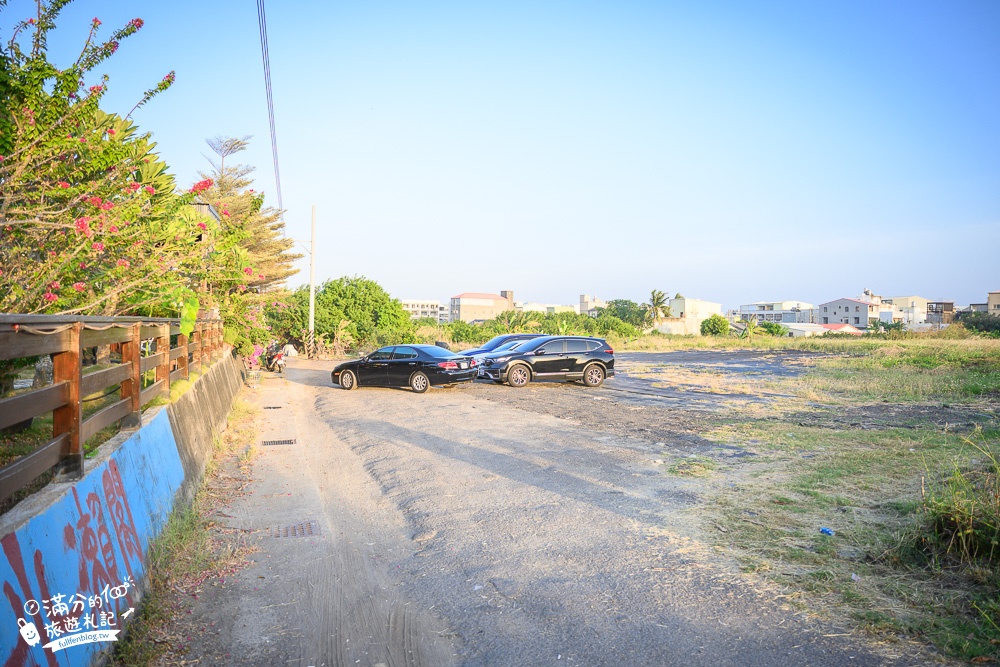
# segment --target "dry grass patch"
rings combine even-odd
[[[235,498],[245,493],[244,489],[251,481],[249,475],[257,438],[255,420],[257,413],[253,407],[238,399],[230,412],[228,429],[215,443],[215,454],[207,466],[204,481],[191,506],[177,509],[172,513],[164,530],[151,546],[148,561],[150,585],[137,618],[129,627],[127,636],[116,648],[109,664],[132,667],[165,664],[183,664],[186,647],[183,607],[186,600],[200,596],[209,581],[234,574],[249,564],[248,557],[257,551],[256,541],[250,531],[228,528],[216,519]]]

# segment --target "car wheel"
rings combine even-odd
[[[601,385],[605,378],[605,370],[599,365],[595,363],[585,367],[583,374],[583,381],[586,386],[591,387],[597,387]]]
[[[429,381],[426,375],[422,372],[418,371],[411,376],[409,384],[412,390],[417,393],[425,393],[429,387]]]
[[[525,387],[530,381],[530,372],[526,365],[518,364],[509,370],[507,376],[507,382],[512,387]]]
[[[356,376],[352,371],[346,370],[341,373],[339,383],[344,390],[351,390],[355,388],[356,384]]]

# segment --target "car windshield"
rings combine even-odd
[[[503,343],[508,337],[508,335],[500,335],[495,337],[486,343],[482,345],[479,349],[486,351],[491,351],[495,349]]]
[[[426,347],[419,348],[426,354],[432,357],[439,358],[448,358],[456,356],[454,352],[435,346],[426,346]]]
[[[516,340],[512,341],[509,341],[497,347],[492,351],[497,352],[517,349],[516,348],[526,341],[523,340]]]

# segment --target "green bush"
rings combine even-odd
[[[714,314],[702,322],[700,329],[702,335],[707,336],[727,336],[729,333],[730,325],[727,319],[721,315]]]

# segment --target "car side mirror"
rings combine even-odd
[[[536,356],[540,355],[544,355],[546,353],[544,349],[540,349],[534,352]]]

